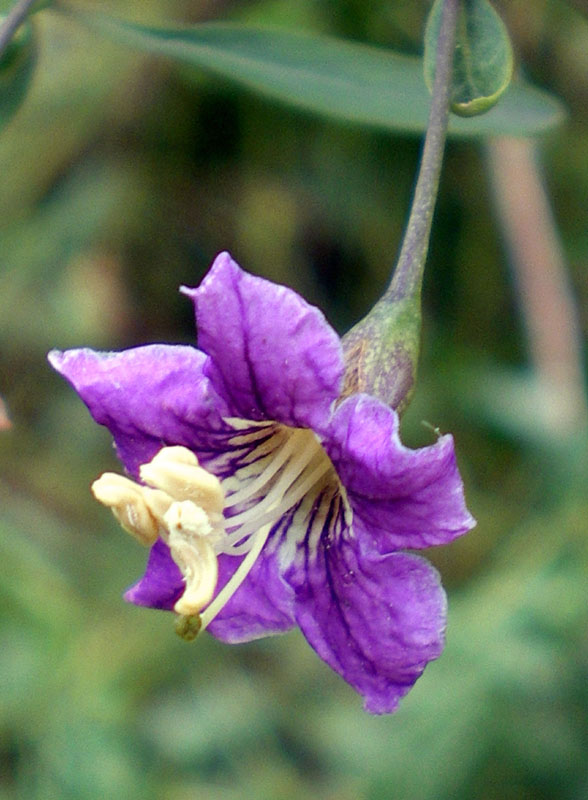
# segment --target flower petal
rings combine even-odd
[[[208,628],[209,632],[219,639],[229,643],[245,642],[268,635],[285,632],[295,625],[293,610],[294,591],[280,576],[275,556],[260,558],[246,579]],[[125,593],[126,600],[137,605],[167,610],[172,610],[185,588],[181,572],[172,558],[168,546],[160,539],[152,546],[144,576]],[[216,595],[233,575],[244,557],[221,555],[219,559],[219,577]]]
[[[399,553],[382,556],[361,556],[355,544],[347,541],[331,547],[326,537],[319,546],[315,559],[310,561],[306,571],[293,569],[287,577],[296,588],[296,619],[306,638],[322,659],[358,691],[364,698],[365,709],[373,713],[387,713],[392,711],[422,673],[428,662],[438,657],[443,649],[446,614],[446,599],[437,573],[430,564],[418,556]]]
[[[119,456],[130,473],[136,476],[140,465],[148,462],[164,445],[185,445],[206,461],[207,453],[222,449],[224,445],[216,440],[226,432],[221,417],[227,413],[226,405],[214,391],[203,373],[206,356],[194,348],[187,346],[150,345],[115,353],[101,353],[86,349],[50,352],[49,361],[74,387],[88,407],[95,420],[109,429],[115,440]]]
[[[307,303],[293,291],[242,271],[227,253],[221,253],[198,289],[182,289],[195,303],[199,347],[212,358],[206,369],[215,387],[231,404],[235,416],[253,420],[275,420],[291,426],[315,427],[323,422],[339,393],[343,370],[342,350],[339,339],[320,311]]]
[[[243,583],[209,626],[208,630],[217,638],[228,643],[237,643],[249,641],[265,636],[289,631],[295,624],[294,613],[294,594],[291,587],[285,582],[280,572],[276,555],[261,556]],[[243,559],[235,556],[221,555],[219,559],[219,591],[228,581]]]
[[[356,519],[360,518],[364,524],[363,547],[387,553],[403,548],[417,549],[447,543],[471,529],[476,524],[465,505],[463,484],[457,467],[452,436],[444,435],[433,445],[416,450],[405,447],[399,439],[397,414],[378,400],[366,395],[357,395],[346,400],[337,410],[324,445],[345,488]]]
[[[151,548],[144,576],[139,581],[127,590],[124,596],[127,601],[136,605],[167,610],[172,610],[175,603],[185,591],[185,585],[181,572],[171,556],[168,546],[159,538]]]

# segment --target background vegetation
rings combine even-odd
[[[432,440],[423,419],[455,434],[468,500],[479,528],[456,544],[429,554],[442,573],[451,600],[447,647],[393,716],[374,718],[362,712],[360,699],[318,659],[298,633],[233,648],[206,637],[191,646],[175,637],[171,616],[125,605],[119,595],[142,571],[146,555],[91,498],[87,486],[101,471],[117,468],[108,433],[91,422],[84,406],[45,362],[48,349],[83,345],[110,350],[153,341],[194,342],[190,305],[175,291],[180,283],[197,285],[217,251],[228,249],[244,268],[293,287],[322,309],[341,333],[364,313],[385,287],[406,218],[419,150],[418,138],[346,125],[293,110],[203,75],[196,79],[166,62],[125,50],[61,16],[45,11],[35,18],[41,48],[32,85],[22,108],[0,135],[0,390],[12,425],[0,431],[0,798],[91,800],[108,797],[222,800],[311,798],[536,800],[588,798],[588,624],[587,451],[580,413],[566,412],[571,386],[551,394],[537,378],[543,368],[529,320],[529,294],[545,280],[538,270],[523,284],[492,198],[493,161],[485,141],[449,142],[426,280],[424,347],[420,383],[404,424],[404,439],[415,446]],[[519,71],[561,97],[569,110],[566,123],[538,140],[536,153],[551,202],[585,339],[588,322],[586,198],[588,194],[588,24],[579,2],[507,0],[496,4],[512,35]],[[345,0],[107,0],[79,3],[77,7],[98,7],[147,24],[225,19],[327,33],[419,54],[428,3]]]

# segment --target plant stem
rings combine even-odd
[[[445,0],[437,44],[435,78],[432,94],[432,100],[418,178],[410,214],[398,262],[390,285],[383,299],[397,299],[420,294],[443,158],[449,114],[449,106],[452,82],[453,59],[455,47],[456,29],[460,0]]]
[[[552,433],[560,436],[574,434],[583,429],[588,421],[588,405],[585,388],[581,330],[579,315],[570,286],[565,255],[556,224],[540,174],[537,148],[530,140],[503,138],[492,139],[487,146],[491,180],[498,213],[518,288],[518,301],[526,322],[528,344],[536,378],[542,394],[544,414],[536,420]]]
[[[16,31],[26,19],[32,7],[38,0],[20,0],[16,4],[6,16],[0,28],[0,59],[11,41]]]
[[[401,414],[408,405],[415,386],[420,345],[421,321],[421,289],[433,215],[438,188],[448,121],[458,14],[462,0],[443,0],[435,60],[435,75],[430,112],[416,186],[406,230],[397,265],[388,289],[367,315],[344,336],[342,341],[346,366],[341,398],[363,392],[376,396]]]

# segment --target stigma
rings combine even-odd
[[[159,537],[165,542],[182,575],[185,587],[173,610],[184,618],[198,620],[198,631],[204,630],[231,598],[254,566],[272,531],[283,518],[307,517],[309,507],[327,491],[331,498],[339,483],[332,464],[312,430],[290,428],[274,423],[249,423],[246,428],[242,420],[228,420],[235,431],[228,444],[232,469],[218,470],[226,475],[222,480],[201,465],[193,452],[184,446],[163,447],[150,461],[139,468],[140,483],[113,473],[105,473],[92,484],[92,491],[97,500],[110,509],[121,525],[141,543],[150,547]],[[217,594],[218,555],[240,557],[240,562],[228,582]],[[290,554],[307,531],[302,523],[291,531],[293,538],[283,549]]]

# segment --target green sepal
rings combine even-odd
[[[421,314],[420,293],[402,298],[386,295],[378,302],[365,318],[355,325],[342,339],[346,368],[341,399],[356,393],[366,393],[378,398],[401,414],[407,407],[415,387],[420,346]]]

